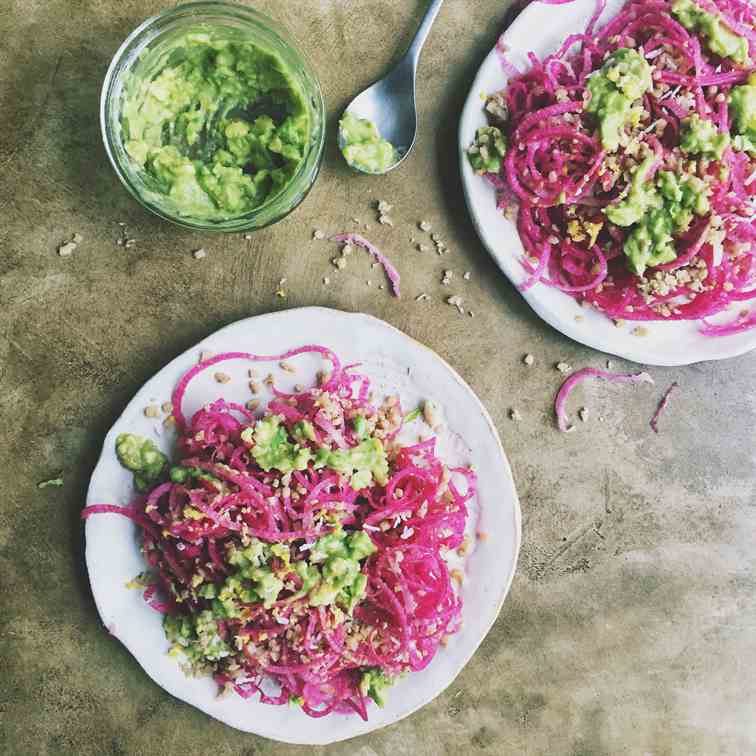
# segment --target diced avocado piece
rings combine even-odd
[[[343,475],[351,475],[351,485],[353,489],[358,490],[367,486],[374,480],[380,485],[385,485],[388,479],[388,462],[384,448],[380,440],[376,438],[368,438],[355,447],[346,449],[326,450],[319,450],[315,460],[315,467],[326,466]]]
[[[277,416],[270,416],[258,420],[253,429],[245,429],[242,433],[242,439],[246,442],[252,441],[251,455],[264,471],[275,469],[283,473],[306,469],[308,464],[313,457],[309,449],[289,441],[287,431]]]
[[[638,126],[642,109],[633,105],[648,91],[652,88],[652,69],[643,56],[632,48],[620,48],[609,56],[601,68],[589,77],[587,87],[591,97],[585,110],[597,117],[602,145],[609,152],[615,152],[620,146],[622,133],[626,126]]]
[[[698,114],[694,114],[682,120],[682,125],[680,146],[683,151],[689,154],[695,154],[710,158],[721,159],[731,140],[729,134],[720,132],[713,121],[701,118]]]
[[[387,675],[379,668],[372,668],[363,672],[361,678],[359,686],[361,692],[363,696],[369,696],[380,708],[386,704],[385,691],[394,684],[395,680]]]
[[[500,128],[492,126],[485,126],[477,129],[475,140],[467,151],[468,159],[474,171],[479,174],[492,173],[499,174],[507,149],[507,140]]]
[[[749,77],[747,83],[733,88],[730,94],[729,102],[732,121],[732,128],[736,135],[733,139],[733,144],[736,149],[756,155],[756,73],[752,73]]]
[[[145,491],[154,486],[159,480],[168,462],[167,458],[151,440],[134,434],[124,433],[118,436],[116,440],[116,455],[121,465],[127,469],[133,472],[135,485],[138,491]]]
[[[672,13],[683,26],[687,29],[701,34],[710,50],[720,57],[729,59],[741,65],[746,65],[749,60],[749,48],[747,39],[741,36],[726,26],[722,18],[706,11],[699,6],[692,0],[675,0],[672,5]]]

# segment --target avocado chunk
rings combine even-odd
[[[587,87],[591,97],[585,110],[597,117],[602,146],[609,152],[614,152],[619,148],[624,130],[628,125],[634,127],[639,124],[643,108],[635,104],[648,91],[652,88],[652,68],[639,52],[629,48],[620,48],[609,56],[599,71],[590,76]]]
[[[492,173],[499,173],[507,150],[507,141],[501,129],[491,126],[487,126],[477,129],[475,140],[467,151],[468,159],[474,171],[479,174]]]
[[[124,433],[118,436],[116,440],[116,455],[121,465],[132,472],[136,489],[141,492],[147,491],[158,482],[168,462],[167,458],[151,440],[134,434]]]
[[[720,160],[731,141],[729,134],[720,132],[713,121],[701,118],[698,114],[694,114],[682,120],[681,125],[682,126],[680,147],[685,153],[701,155],[705,157]]]
[[[727,58],[741,65],[747,65],[749,58],[749,48],[747,39],[739,35],[727,27],[721,18],[700,8],[693,0],[675,0],[672,6],[672,13],[683,26],[688,30],[700,33],[711,51],[722,58]]]

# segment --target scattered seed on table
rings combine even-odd
[[[464,300],[458,295],[453,295],[446,299],[447,304],[456,307],[460,314],[464,314],[463,302]]]
[[[572,367],[567,363],[562,360],[555,365],[555,369],[561,373],[565,374],[572,371]]]
[[[222,372],[216,372],[214,375],[214,379],[219,383],[224,384],[231,382],[231,377],[229,375]]]
[[[524,364],[529,367],[533,365],[535,361],[535,359],[533,355],[529,353],[524,356],[523,361]]]
[[[144,413],[145,417],[152,418],[158,418],[160,413],[157,405],[151,404],[144,408]]]

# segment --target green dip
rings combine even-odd
[[[756,73],[752,73],[749,77],[747,83],[733,88],[730,94],[729,102],[733,126],[732,127],[736,135],[733,140],[736,149],[748,151],[752,154],[756,154]]]
[[[605,213],[609,220],[616,225],[630,229],[624,244],[624,250],[630,271],[641,277],[647,268],[674,261],[678,257],[674,237],[688,229],[695,215],[703,216],[710,210],[704,182],[693,174],[676,175],[668,171],[659,171],[654,180],[645,180],[655,158],[651,156],[636,167],[627,195],[620,201],[606,208]]]
[[[360,119],[350,113],[345,113],[340,122],[340,140],[342,153],[346,161],[351,167],[367,173],[381,174],[390,169],[398,160],[399,156],[395,147],[389,142],[382,138],[375,124],[366,119]]]
[[[692,0],[675,0],[672,6],[672,12],[677,19],[686,29],[699,33],[704,39],[709,49],[714,53],[723,58],[728,58],[741,65],[747,65],[749,58],[749,48],[747,39],[739,35],[727,27],[719,17],[703,10]]]
[[[624,130],[627,125],[635,127],[639,123],[643,110],[638,100],[652,87],[652,75],[651,68],[645,59],[635,50],[628,48],[620,48],[610,55],[600,70],[590,76],[587,87],[591,97],[585,110],[597,118],[602,145],[607,151],[614,152],[620,147]]]
[[[178,35],[144,54],[125,82],[121,117],[125,149],[142,173],[144,182],[160,206],[168,205],[176,214],[200,220],[220,220],[241,216],[260,207],[277,194],[292,180],[306,153],[312,127],[305,99],[281,58],[232,32],[199,29]]]
[[[501,129],[491,126],[487,126],[477,129],[475,140],[467,151],[469,161],[474,171],[480,175],[488,173],[499,173],[503,160],[506,156],[507,144],[506,138]]]
[[[696,113],[682,120],[681,139],[680,146],[683,151],[689,154],[700,155],[710,159],[714,158],[720,161],[731,140],[729,133],[721,133],[713,121],[701,117]]]

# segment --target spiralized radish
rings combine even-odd
[[[680,151],[682,120],[694,113],[727,132],[733,122],[727,100],[734,86],[742,85],[756,68],[756,6],[744,0],[695,0],[703,9],[718,16],[726,26],[747,40],[751,59],[743,66],[711,52],[701,37],[685,28],[672,13],[673,0],[630,0],[617,15],[600,26],[606,0],[600,0],[584,34],[571,34],[557,52],[542,59],[530,53],[530,69],[522,74],[508,61],[503,43],[496,46],[508,83],[496,99],[506,101],[508,119],[504,124],[498,115],[490,116],[506,135],[508,147],[498,172],[485,174],[496,190],[498,207],[509,212],[516,207],[518,231],[525,251],[522,263],[528,275],[520,288],[524,292],[539,284],[558,288],[615,320],[702,320],[724,311],[733,302],[756,301],[756,181],[752,180],[756,166],[753,153],[728,147],[721,161],[696,159]],[[707,185],[709,210],[675,238],[677,260],[648,269],[643,277],[630,271],[623,248],[630,230],[610,223],[603,210],[625,194],[633,169],[644,150],[657,156],[654,168],[680,174],[682,166],[695,159],[694,173]],[[586,111],[589,77],[601,67],[608,55],[625,46],[640,51],[654,71],[654,86],[642,99],[641,123],[628,134],[635,148],[612,153],[602,150],[595,117]],[[756,305],[750,314],[727,327],[704,324],[701,332],[708,336],[725,336],[756,328]],[[591,238],[590,225],[599,229]],[[557,4],[562,0],[540,0]]]
[[[470,469],[448,469],[436,454],[435,438],[405,447],[392,442],[402,424],[400,406],[387,404],[386,416],[370,404],[370,379],[341,364],[337,356],[322,346],[306,346],[272,358],[238,351],[217,355],[192,368],[178,383],[173,395],[173,410],[180,433],[176,445],[176,464],[196,472],[182,482],[165,481],[127,507],[98,504],[83,509],[82,518],[112,514],[126,516],[140,526],[143,551],[156,581],[147,587],[144,597],[150,606],[172,618],[196,618],[213,604],[194,588],[208,582],[219,587],[236,569],[230,557],[253,539],[288,550],[291,568],[282,578],[285,586],[268,609],[261,603],[244,604],[240,616],[215,620],[219,637],[227,642],[230,654],[208,664],[218,685],[275,706],[295,700],[309,716],[320,717],[336,712],[368,717],[368,698],[359,684],[366,670],[379,670],[387,677],[424,669],[461,623],[462,599],[443,554],[462,546],[470,499],[476,495],[476,477]],[[322,431],[314,440],[301,440],[315,454],[318,450],[347,451],[361,443],[353,421],[359,416],[378,434],[383,433],[390,465],[387,480],[354,490],[349,476],[312,464],[284,475],[278,469],[263,470],[255,460],[244,430],[254,429],[258,420],[244,407],[219,399],[202,408],[187,422],[182,401],[192,379],[211,366],[236,359],[253,362],[287,359],[306,353],[318,354],[332,363],[332,373],[318,386],[273,400],[269,408],[290,435],[303,420]],[[375,549],[360,567],[367,580],[364,594],[350,614],[335,604],[311,605],[307,596],[298,593],[303,582],[296,569],[317,539],[337,529],[367,534]],[[392,408],[398,410],[397,428],[385,426]],[[287,571],[280,559],[275,569]],[[270,694],[270,680],[279,692]]]
[[[631,374],[614,373],[592,368],[585,368],[574,373],[564,381],[556,396],[555,403],[555,409],[559,430],[567,433],[575,427],[570,425],[566,409],[566,403],[571,393],[578,384],[590,378],[599,378],[614,383],[654,383],[653,378],[646,372]]]

